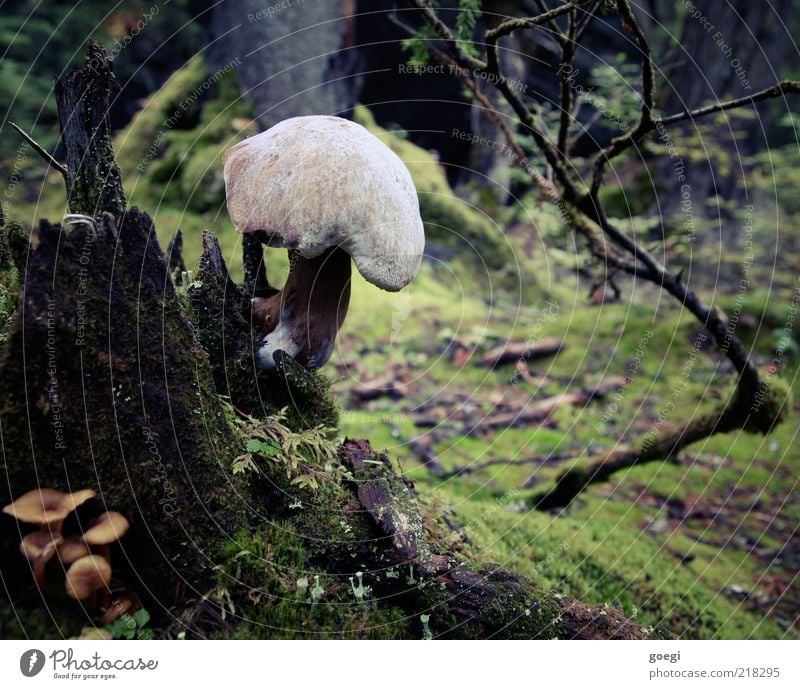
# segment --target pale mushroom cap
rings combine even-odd
[[[345,119],[327,116],[306,116],[284,120],[265,132],[247,139],[230,149],[223,158],[228,211],[240,232],[265,231],[271,238],[270,244],[295,250],[307,258],[315,258],[331,247],[339,246],[350,254],[362,276],[384,290],[396,291],[408,284],[417,273],[424,248],[424,233],[416,191],[409,172],[398,156],[362,126]]]
[[[33,562],[40,561],[46,562],[51,559],[57,549],[63,542],[63,537],[57,533],[51,533],[43,531],[38,531],[29,534],[24,537],[20,544],[20,551],[28,560]]]
[[[77,600],[83,600],[96,590],[108,586],[111,578],[111,565],[103,558],[96,555],[89,555],[75,561],[67,571],[66,586],[67,592],[70,597]]]
[[[129,527],[129,522],[123,515],[117,512],[105,512],[96,519],[93,526],[86,531],[83,535],[84,541],[90,545],[105,545],[119,540],[127,531]]]
[[[80,537],[70,537],[58,546],[58,557],[62,564],[66,566],[85,556],[90,554],[89,548]]]
[[[72,512],[78,507],[95,496],[95,490],[87,489],[68,494],[57,490],[44,488],[30,491],[3,508],[3,512],[10,515],[23,522],[44,526],[54,524],[60,527],[60,523]]]

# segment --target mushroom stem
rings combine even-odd
[[[296,251],[289,250],[290,270],[286,283],[281,291],[267,298],[253,298],[253,316],[260,323],[264,337],[258,353],[258,361],[262,368],[270,369],[275,367],[274,351],[283,350],[308,369],[320,368],[330,358],[337,334],[347,314],[350,296],[351,258],[348,253],[339,247],[334,247],[311,259],[305,258]]]

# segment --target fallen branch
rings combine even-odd
[[[500,429],[524,426],[546,422],[555,410],[563,406],[580,406],[620,388],[625,380],[620,377],[613,377],[599,383],[593,387],[583,388],[534,401],[529,398],[523,405],[505,405],[506,411],[492,413],[474,421],[479,412],[475,406],[465,409],[464,404],[457,401],[451,410],[445,410],[444,414],[428,413],[416,416],[413,423],[418,427],[436,427],[454,422],[462,423],[466,434],[471,435]]]
[[[402,371],[402,366],[394,366],[386,373],[380,377],[369,380],[360,381],[349,390],[352,402],[356,405],[384,397],[395,400],[402,399],[406,396],[405,385],[398,378]]]
[[[533,495],[530,502],[538,509],[564,508],[588,486],[606,480],[615,473],[621,470],[655,461],[670,461],[684,448],[699,440],[718,434],[741,429],[751,432],[768,433],[774,425],[785,420],[790,410],[790,400],[788,388],[775,386],[771,389],[771,396],[765,400],[762,408],[755,413],[747,395],[742,397],[738,388],[731,400],[683,424],[671,424],[658,433],[650,432],[638,446],[617,448],[587,462],[580,460],[560,474],[552,487]]]
[[[576,458],[576,453],[572,452],[546,455],[537,455],[533,457],[513,460],[505,458],[499,458],[456,468],[455,469],[438,474],[441,478],[447,478],[463,476],[479,472],[494,466],[525,466],[533,464],[539,466],[544,466],[557,463]]]
[[[556,337],[545,337],[534,343],[518,342],[508,342],[487,352],[476,362],[478,366],[490,368],[513,362],[524,361],[552,356],[560,351],[564,346],[564,341]]]
[[[524,426],[547,421],[554,411],[563,406],[581,406],[595,399],[600,399],[610,392],[618,389],[624,384],[624,379],[620,377],[615,377],[601,382],[596,386],[563,393],[537,401],[519,411],[500,414],[488,417],[475,426],[472,430],[493,430]]]

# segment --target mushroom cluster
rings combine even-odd
[[[108,592],[111,580],[110,545],[120,539],[129,529],[129,521],[119,512],[105,512],[92,520],[88,529],[81,534],[63,535],[62,530],[64,521],[75,510],[96,495],[94,490],[86,489],[71,493],[46,488],[31,490],[3,508],[3,512],[24,523],[38,525],[38,530],[24,536],[20,544],[20,551],[31,563],[36,583],[45,595],[54,591],[47,577],[46,566],[55,558],[66,571],[66,591],[68,596],[76,600],[92,599],[91,608],[97,605],[97,592],[103,590]],[[132,605],[111,601],[111,605],[102,605],[104,621],[112,621],[129,609]]]
[[[283,289],[268,297],[254,297],[252,310],[261,330],[262,339],[257,358],[262,369],[275,367],[274,353],[281,349],[309,369],[319,368],[330,358],[337,334],[349,309],[351,258],[364,279],[387,291],[399,291],[416,276],[424,249],[424,234],[417,194],[409,172],[397,154],[362,126],[339,117],[307,116],[287,119],[231,148],[223,157],[227,207],[234,226],[269,246],[289,249],[290,271]]]

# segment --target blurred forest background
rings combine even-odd
[[[186,268],[196,271],[204,228],[214,230],[233,275],[242,276],[241,240],[226,214],[221,156],[231,145],[290,116],[330,113],[355,119],[381,138],[406,162],[417,186],[427,238],[426,259],[417,280],[399,294],[380,292],[355,275],[351,307],[332,360],[323,368],[340,408],[340,435],[367,439],[390,454],[416,482],[424,510],[452,521],[451,546],[475,561],[496,563],[588,603],[614,605],[639,623],[690,638],[795,638],[798,634],[800,552],[796,413],[766,436],[739,431],[704,438],[666,461],[632,467],[588,488],[564,511],[533,510],[530,499],[577,455],[592,456],[660,429],[663,423],[699,415],[734,383],[735,372],[692,316],[657,286],[613,270],[594,259],[510,153],[503,129],[445,63],[424,48],[432,35],[412,3],[388,0],[130,0],[122,3],[3,0],[0,4],[0,197],[4,217],[34,228],[43,217],[58,222],[67,210],[62,181],[9,126],[14,122],[61,160],[53,78],[80,63],[89,37],[106,46],[116,74],[111,111],[114,145],[129,202],[152,216],[164,248],[181,229]],[[737,317],[736,330],[761,373],[798,388],[800,170],[797,99],[791,95],[672,126],[647,138],[611,163],[601,194],[607,213],[712,305]],[[687,2],[636,0],[633,7],[657,61],[657,110],[668,115],[761,90],[783,79],[800,79],[800,7],[795,0]],[[617,13],[597,1],[569,67],[571,156],[578,167],[636,122],[641,105],[641,55]],[[554,136],[560,125],[561,47],[551,26],[512,33],[502,41],[501,61],[519,96],[536,105],[537,121]],[[561,3],[550,0],[439,0],[439,15],[462,37],[478,36],[507,17],[530,16]],[[518,138],[528,167],[547,175],[547,164],[490,82],[481,86]],[[0,280],[0,343],[13,317],[16,296]],[[278,283],[289,267],[282,251],[267,256],[269,277]],[[712,31],[694,14],[697,7],[714,27]]]

